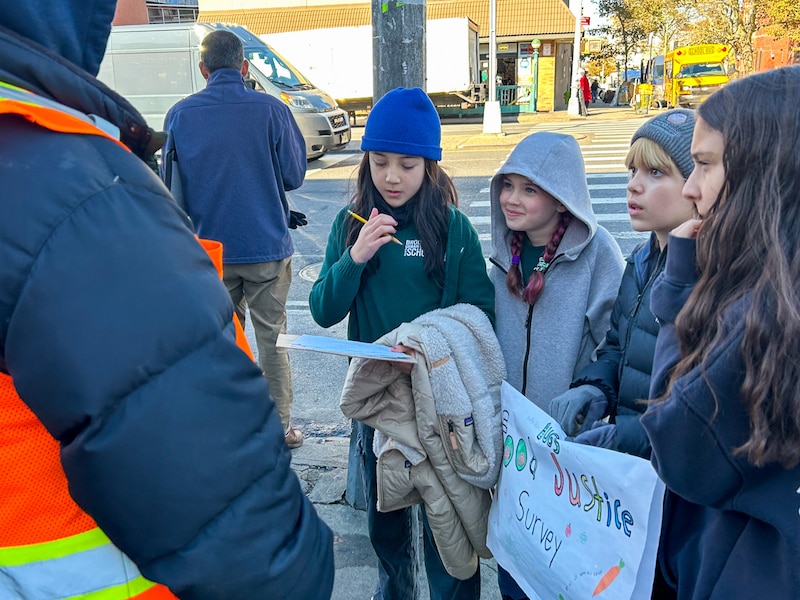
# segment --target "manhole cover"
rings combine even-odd
[[[303,279],[312,283],[316,281],[320,272],[323,263],[316,263],[307,266],[303,268],[299,271],[299,276]]]

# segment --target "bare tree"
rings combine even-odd
[[[630,54],[641,49],[643,41],[647,38],[648,32],[644,29],[642,21],[635,14],[631,7],[636,0],[598,0],[598,11],[600,16],[608,18],[608,25],[598,29],[609,37],[610,50],[623,59],[623,77],[626,81]]]
[[[775,0],[697,0],[694,7],[690,10],[696,17],[690,30],[691,43],[718,43],[729,44],[735,56],[733,76],[745,76],[753,71],[754,58],[753,35],[765,21],[767,7]]]

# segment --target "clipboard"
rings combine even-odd
[[[346,356],[389,361],[415,363],[417,358],[401,352],[393,352],[390,347],[381,344],[360,342],[325,336],[279,334],[276,344],[277,347],[286,348],[290,350],[306,350]]]

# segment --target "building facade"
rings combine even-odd
[[[754,72],[759,72],[790,65],[795,65],[800,64],[800,43],[789,38],[775,39],[769,35],[759,31],[754,36],[753,44],[754,48],[754,53],[753,66]]]
[[[537,70],[537,111],[565,110],[572,66],[575,17],[564,0],[496,0],[496,72],[503,104],[511,104],[527,95]],[[340,0],[119,0],[114,25],[196,21],[237,23],[245,26],[257,35],[261,36],[291,31],[316,30],[369,25],[371,21],[371,4],[367,2],[353,3]],[[480,74],[475,84],[485,83],[489,68],[489,3],[485,0],[429,0],[426,5],[427,20],[466,17],[478,25]],[[541,43],[536,62],[531,44],[537,38]]]
[[[198,0],[118,0],[113,25],[122,25],[191,22],[197,21],[198,13]]]
[[[566,110],[565,92],[569,89],[576,18],[563,0],[496,0],[497,76],[510,102],[526,93],[525,88],[531,85],[534,67],[532,39],[541,40],[538,61],[538,111]],[[258,36],[290,31],[316,30],[367,25],[371,23],[371,3],[352,3],[330,0],[199,0],[199,20],[207,22],[233,22],[244,25]],[[489,48],[489,4],[484,0],[431,0],[426,3],[427,20],[466,17],[478,25],[481,71],[488,72]]]

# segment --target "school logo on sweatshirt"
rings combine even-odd
[[[404,248],[404,256],[415,257],[424,257],[423,249],[419,240],[406,240]]]

